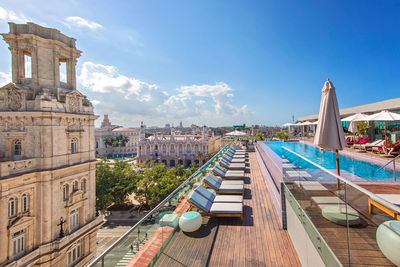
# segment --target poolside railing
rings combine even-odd
[[[120,237],[109,247],[97,257],[88,265],[89,267],[98,266],[113,266],[127,264],[144,245],[157,230],[160,226],[160,221],[163,215],[168,213],[172,213],[175,209],[183,200],[190,191],[194,184],[199,181],[210,166],[213,163],[228,149],[229,145],[225,145],[220,151],[204,164],[193,174],[179,186],[169,195]]]
[[[372,265],[381,266],[393,264],[399,256],[392,252],[388,243],[395,239],[400,243],[400,234],[393,225],[397,225],[396,218],[400,220],[400,207],[388,200],[400,197],[400,185],[392,184],[363,183],[359,184],[337,175],[336,170],[327,169],[295,152],[282,146],[282,163],[284,202],[282,206],[285,212],[287,228],[290,235],[297,236],[292,238],[295,246],[298,250],[298,254],[310,256],[303,256],[303,261],[313,261],[311,249],[299,241],[299,224],[303,227],[316,252],[320,257],[321,263],[330,266]]]

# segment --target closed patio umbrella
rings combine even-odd
[[[379,113],[373,114],[367,117],[367,120],[370,121],[385,121],[385,139],[386,141],[387,133],[387,121],[400,121],[400,114],[392,112],[390,112],[386,110],[380,112]]]
[[[345,139],[344,132],[341,123],[337,99],[335,91],[335,88],[332,83],[328,78],[323,87],[322,91],[322,95],[319,115],[317,128],[314,140],[314,144],[324,149],[334,151],[336,152],[336,160],[337,174],[340,175],[339,154],[339,150],[343,150],[346,144]],[[337,182],[339,187],[339,179]]]

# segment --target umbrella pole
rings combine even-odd
[[[336,163],[337,171],[337,175],[340,176],[340,169],[339,156],[339,152],[340,151],[336,150]],[[337,179],[337,188],[339,191],[340,187],[340,181],[341,180]]]
[[[385,120],[385,141],[387,137],[387,123]]]

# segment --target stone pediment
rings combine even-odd
[[[67,112],[76,113],[80,113],[82,109],[82,107],[84,95],[79,92],[80,91],[74,90],[66,94],[66,104]]]
[[[34,217],[31,216],[30,217],[28,213],[27,215],[18,216],[18,217],[11,220],[9,222],[8,228],[11,230],[13,230],[13,228],[18,228],[22,226],[24,228],[28,225],[32,223],[33,223]]]
[[[4,111],[25,111],[26,91],[14,83],[8,83],[8,84],[0,88],[0,98],[1,104],[0,109]]]

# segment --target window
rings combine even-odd
[[[24,77],[27,78],[32,78],[32,59],[30,55],[26,54],[24,54]]]
[[[71,232],[75,230],[79,227],[79,209],[76,209],[70,212],[70,230]]]
[[[14,258],[18,257],[24,254],[25,244],[25,230],[22,230],[17,232],[12,235],[12,242],[13,254]]]
[[[22,145],[21,140],[16,140],[14,143],[14,156],[21,156],[22,154]]]
[[[81,256],[81,245],[79,240],[67,253],[67,267],[72,266],[77,262],[78,262]]]
[[[21,210],[23,213],[29,211],[29,209],[28,196],[25,194],[23,194],[22,197],[22,210]]]
[[[61,61],[60,59],[59,72],[60,78],[60,82],[67,83],[67,62],[65,61]]]
[[[86,190],[86,179],[82,179],[81,182],[81,189],[85,194]]]
[[[16,200],[14,198],[10,198],[9,201],[8,210],[9,218],[11,218],[15,216],[16,214]]]
[[[72,140],[71,138],[71,144],[70,142],[71,150],[71,154],[74,154],[78,152],[77,149],[77,141],[74,137]]]
[[[64,184],[63,187],[63,201],[66,201],[68,199],[69,195],[69,186],[68,184]]]
[[[78,181],[74,181],[73,184],[73,192],[77,191],[78,189]]]

